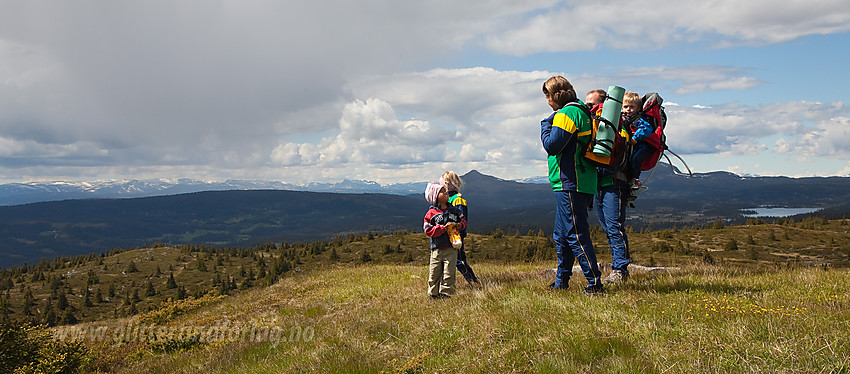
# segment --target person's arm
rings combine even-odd
[[[446,228],[444,225],[434,224],[433,225],[431,221],[434,216],[439,213],[432,209],[426,213],[424,218],[423,229],[426,234],[430,237],[438,237],[442,235],[446,232]]]
[[[467,225],[467,223],[465,215],[461,214],[460,218],[460,222],[456,224],[456,228],[460,231],[461,230],[465,230]]]
[[[633,138],[636,142],[644,139],[652,134],[653,130],[652,126],[647,121],[642,118],[638,118],[635,122],[636,129],[634,133]]]
[[[563,113],[556,112],[541,122],[541,138],[544,148],[549,155],[556,155],[561,153],[570,141],[577,128],[572,119]]]

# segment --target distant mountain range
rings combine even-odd
[[[422,218],[428,206],[422,195],[423,183],[386,187],[368,182],[347,181],[336,185],[314,185],[310,188],[358,191],[354,193],[335,193],[285,190],[286,185],[263,182],[216,184],[217,191],[182,193],[186,189],[210,188],[211,184],[179,180],[165,183],[144,182],[111,184],[29,186],[43,195],[53,193],[67,197],[71,190],[87,199],[40,202],[0,207],[0,267],[38,262],[40,258],[108,251],[113,248],[134,248],[157,242],[176,244],[211,244],[221,246],[244,246],[266,242],[327,240],[339,235],[368,232],[421,231]],[[745,222],[745,209],[766,206],[822,209],[816,214],[839,218],[850,214],[850,177],[817,178],[743,177],[724,172],[696,174],[691,179],[675,175],[669,165],[662,165],[653,174],[645,176],[647,189],[635,202],[636,208],[629,209],[627,225],[634,227],[704,226],[718,221]],[[472,171],[461,177],[466,181],[463,194],[470,204],[470,232],[485,234],[499,227],[508,233],[544,230],[551,235],[554,216],[554,197],[548,184],[509,181]],[[376,188],[394,192],[362,193]],[[139,194],[169,195],[127,198]]]
[[[48,201],[56,201],[73,199],[126,198],[162,196],[207,191],[254,190],[273,190],[348,193],[380,193],[405,195],[417,192],[424,187],[425,182],[382,185],[371,181],[347,180],[337,183],[312,183],[302,186],[274,181],[239,180],[215,181],[204,181],[192,179],[153,179],[147,180],[103,181],[93,182],[64,182],[60,181],[48,182],[13,183],[0,185],[0,206],[6,206]]]

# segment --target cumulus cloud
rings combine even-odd
[[[300,145],[297,159],[284,156],[296,154],[278,147],[281,136],[298,145],[300,137],[320,136],[336,130],[342,109],[351,99],[344,90],[347,82],[362,76],[400,72],[440,59],[501,25],[503,20],[553,5],[551,0],[518,2],[498,0],[485,6],[447,1],[423,2],[372,1],[365,3],[298,1],[184,1],[177,3],[161,0],[107,4],[85,0],[77,2],[4,2],[0,24],[0,135],[10,141],[65,146],[87,142],[111,154],[91,164],[103,170],[130,162],[162,167],[193,164],[199,171],[209,164],[226,174],[261,166],[274,148],[276,161],[317,163],[319,152]],[[41,155],[37,147],[28,147],[32,154],[15,153],[36,163]],[[340,144],[329,144],[323,155],[344,154]],[[412,123],[407,136],[414,136],[418,125]],[[384,158],[400,158],[387,150]]]
[[[272,161],[282,165],[320,165],[324,167],[369,163],[377,167],[392,165],[399,167],[443,162],[472,167],[498,168],[506,173],[540,169],[545,156],[539,143],[539,122],[549,111],[539,91],[542,80],[559,73],[542,71],[528,72],[500,71],[489,68],[437,69],[421,72],[372,77],[353,83],[346,88],[354,96],[369,97],[364,100],[357,99],[347,104],[338,122],[339,133],[314,143],[282,143],[271,155]],[[819,134],[818,124],[846,113],[843,103],[790,102],[766,105],[744,105],[737,103],[683,106],[673,102],[666,107],[670,120],[667,130],[668,144],[679,154],[711,154],[735,156],[752,156],[766,152],[783,153],[816,141],[796,144]],[[665,81],[671,86],[701,83],[709,87],[713,82],[726,80],[743,71],[735,69],[704,67],[709,73],[702,77],[683,67],[680,74],[664,74],[664,69],[637,69],[620,74],[633,83],[659,82],[665,76],[673,81]],[[581,94],[586,88],[599,86],[610,77],[584,75],[572,79]],[[304,157],[304,147],[318,151],[318,156]],[[778,137],[795,139],[795,143],[770,140]],[[836,155],[843,154],[835,144]],[[413,117],[433,120],[402,119]],[[429,131],[435,132],[436,136],[427,135]]]
[[[761,80],[745,75],[750,73],[751,69],[728,66],[706,65],[696,65],[694,66],[672,66],[632,67],[613,70],[602,68],[597,74],[609,82],[613,82],[637,92],[647,92],[651,91],[686,95],[708,91],[727,90],[744,90],[764,84]],[[600,86],[605,85],[607,88],[607,83],[603,82]]]
[[[712,11],[700,12],[701,3],[690,1],[644,7],[620,1],[589,4],[551,0],[494,0],[486,5],[453,1],[407,2],[379,0],[363,2],[267,1],[154,1],[109,3],[86,1],[5,1],[0,19],[0,177],[6,180],[53,175],[65,177],[128,177],[265,178],[303,180],[338,177],[419,179],[422,172],[438,172],[446,167],[479,168],[506,177],[539,174],[545,159],[536,133],[539,121],[548,111],[539,86],[550,75],[565,74],[580,93],[615,83],[643,92],[652,90],[679,96],[721,90],[745,90],[764,84],[747,68],[714,65],[602,68],[597,72],[518,71],[486,67],[431,68],[435,66],[465,66],[473,54],[511,54],[671,45],[680,42],[717,45],[761,44],[848,29],[846,2],[818,0],[803,5],[767,6],[760,0],[752,3],[713,2]],[[824,103],[782,117],[782,108],[711,103],[707,108],[677,107],[679,118],[688,124],[670,133],[687,152],[757,153],[776,140],[763,141],[764,132],[789,140],[780,150],[819,153],[813,144],[825,142],[840,154],[842,145],[828,138],[837,130],[828,122],[847,114]],[[752,122],[766,119],[767,132],[751,128]],[[621,17],[624,8],[651,12]],[[486,61],[503,58],[487,55]]]
[[[348,89],[355,95],[381,98],[401,112],[412,113],[427,118],[435,118],[464,131],[464,140],[488,160],[504,162],[509,159],[530,160],[542,157],[538,137],[529,135],[537,130],[535,126],[548,109],[540,92],[541,83],[551,76],[563,73],[543,71],[526,72],[504,71],[480,67],[464,69],[437,69],[416,73],[374,77],[351,85]],[[674,127],[684,124],[684,128],[671,129],[673,138],[678,131],[686,131],[682,144],[676,144],[687,152],[701,153],[722,152],[748,153],[757,152],[765,148],[755,140],[764,135],[764,131],[752,125],[759,113],[751,113],[756,109],[730,104],[714,109],[706,106],[700,108],[682,108],[674,103],[668,107]],[[586,91],[615,82],[640,92],[651,90],[674,94],[684,91],[704,90],[741,78],[748,70],[721,66],[669,67],[648,67],[628,69],[612,73],[604,71],[597,75],[569,76],[580,97]],[[765,109],[773,117],[784,112],[781,106]]]
[[[455,140],[462,148],[458,157],[465,161],[480,161],[501,162],[516,166],[527,164],[529,159],[541,159],[545,157],[539,144],[539,122],[550,110],[543,97],[541,89],[543,81],[558,73],[543,71],[526,72],[510,71],[500,71],[490,68],[477,67],[465,69],[436,69],[417,73],[378,77],[352,84],[350,91],[357,95],[380,97],[399,111],[427,118],[433,118],[461,132],[461,136]]]
[[[760,45],[797,39],[804,36],[850,31],[850,4],[841,0],[816,0],[804,2],[786,2],[778,6],[774,1],[756,0],[744,3],[734,0],[705,1],[689,0],[672,2],[663,0],[643,1],[639,6],[627,0],[615,0],[603,2],[586,2],[564,1],[544,10],[537,10],[532,17],[517,20],[503,31],[486,37],[486,46],[500,53],[523,56],[541,52],[563,52],[592,50],[604,46],[627,50],[646,49],[657,49],[681,42],[698,43],[722,47],[745,45]]]
[[[427,121],[415,120],[402,121],[398,119],[395,111],[386,101],[370,98],[365,101],[356,100],[346,105],[339,121],[339,132],[336,136],[324,138],[317,146],[310,143],[295,144],[291,142],[277,146],[270,156],[272,161],[282,165],[297,165],[342,166],[354,163],[363,165],[368,164],[400,165],[430,161],[443,161],[451,153],[446,145],[456,139],[456,133],[432,124]]]
[[[546,103],[542,99],[541,83],[556,73],[544,71],[523,72],[517,71],[500,71],[492,68],[475,67],[462,69],[436,69],[420,72],[375,76],[359,81],[351,83],[348,88],[356,97],[382,97],[403,112],[415,114],[426,113],[441,121],[449,121],[465,128],[470,128],[484,122],[513,117],[522,114],[533,113]]]
[[[790,151],[805,157],[820,157],[846,159],[850,157],[850,118],[846,117],[840,117],[819,121],[815,127],[801,134],[801,136],[789,144]]]
[[[841,176],[850,177],[850,163],[848,163],[846,167],[836,173],[836,175]]]
[[[799,156],[837,158],[841,159],[850,157],[850,143],[846,138],[848,121],[847,117],[842,117],[847,111],[843,103],[828,103],[793,102],[767,105],[753,105],[727,104],[708,107],[668,107],[668,125],[666,132],[669,146],[675,151],[693,154],[710,153],[733,155],[752,155],[767,151],[778,154],[786,154],[793,153]],[[769,147],[765,139],[776,138]]]

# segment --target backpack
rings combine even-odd
[[[597,144],[596,140],[598,128],[600,121],[609,122],[601,117],[602,111],[602,104],[595,105],[592,110],[580,104],[574,102],[566,105],[579,107],[590,117],[592,121],[590,142],[586,145],[582,144],[580,156],[593,166],[606,169],[606,175],[615,173],[625,168],[627,164],[631,151],[630,138],[631,136],[626,127],[622,125],[622,121],[617,124],[607,123],[615,129],[615,136],[613,140],[613,147],[609,156],[601,156],[592,152],[593,149]]]
[[[667,117],[662,105],[663,100],[658,93],[652,92],[643,96],[643,108],[641,112],[642,118],[648,122],[653,127],[653,131],[651,135],[646,137],[642,141],[650,146],[652,151],[651,155],[640,165],[640,170],[644,171],[653,169],[662,156],[663,152],[668,149],[666,143],[666,138],[664,131],[666,127]]]

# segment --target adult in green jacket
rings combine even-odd
[[[558,289],[567,289],[571,274],[573,263],[578,261],[588,282],[585,293],[599,293],[603,291],[601,277],[590,235],[588,221],[588,209],[597,190],[597,176],[596,169],[581,157],[581,144],[587,144],[591,135],[591,119],[583,103],[577,99],[574,89],[568,80],[560,75],[547,80],[543,86],[543,91],[548,103],[554,112],[541,122],[541,141],[548,155],[549,178],[552,188],[556,195],[556,213],[553,237],[556,247],[558,263],[555,282],[549,286]]]

